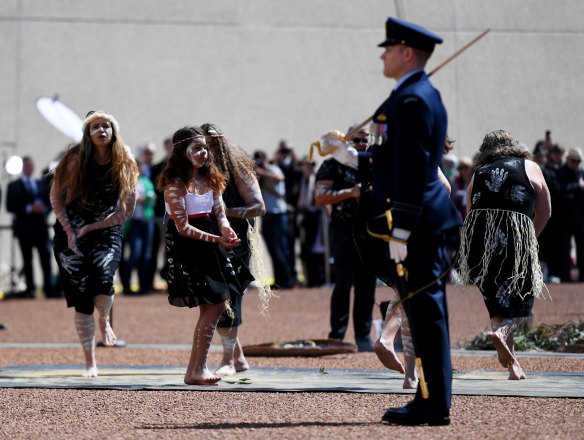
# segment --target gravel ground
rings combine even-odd
[[[583,438],[584,399],[521,398],[482,396],[453,396],[450,427],[396,427],[380,423],[381,414],[388,406],[401,406],[411,398],[407,395],[339,393],[246,393],[183,391],[135,391],[28,389],[0,389],[0,438],[62,439],[109,438],[154,438],[158,439],[211,438],[379,438],[394,435],[405,438],[465,438],[566,439]],[[327,338],[330,289],[300,289],[283,291],[272,301],[267,320],[258,313],[256,293],[251,289],[244,302],[244,323],[240,332],[243,345],[304,339]],[[116,296],[114,310],[114,328],[118,337],[131,344],[190,344],[197,311],[170,307],[164,294],[139,297]],[[0,302],[0,322],[8,323],[8,329],[0,331],[0,342],[78,343],[73,324],[73,310],[67,309],[63,299],[38,299],[5,300]],[[448,292],[450,313],[451,342],[454,348],[462,340],[471,338],[488,327],[488,316],[477,291],[451,287]],[[536,300],[532,325],[564,323],[571,319],[584,319],[584,298],[581,284],[549,285],[552,300]],[[104,365],[171,365],[186,366],[190,351],[177,349],[119,349],[97,348],[98,363]],[[313,358],[248,358],[252,366],[283,366],[313,368],[383,368],[373,353],[356,353]],[[0,366],[23,364],[83,364],[81,348],[0,348]],[[575,358],[546,358],[534,356],[519,360],[529,376],[529,371],[559,371],[584,373],[584,360]],[[460,370],[479,369],[502,370],[495,356],[453,356],[453,367]],[[377,288],[377,301],[389,300],[393,294],[389,288]],[[209,365],[219,365],[220,352],[211,351]],[[353,341],[353,332],[349,330],[346,340]],[[381,318],[376,308],[375,319]],[[221,344],[217,336],[213,344]]]

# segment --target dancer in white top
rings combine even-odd
[[[241,243],[229,224],[221,196],[226,184],[226,176],[220,172],[209,157],[205,136],[199,127],[184,127],[173,134],[173,151],[159,179],[159,187],[163,192],[169,217],[165,238],[168,267],[167,279],[170,304],[179,307],[199,307],[200,313],[194,333],[192,350],[184,382],[190,385],[216,385],[222,379],[207,368],[208,351],[220,316],[224,309],[231,310],[230,304],[236,296],[243,295],[245,289],[253,279],[248,268],[230,249]]]

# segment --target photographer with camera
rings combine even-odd
[[[265,205],[266,213],[263,217],[261,231],[268,249],[272,261],[275,286],[284,289],[294,288],[295,284],[292,268],[290,264],[290,250],[287,236],[288,226],[285,180],[283,172],[277,165],[270,163],[264,151],[257,151],[253,154],[256,165],[256,171]]]

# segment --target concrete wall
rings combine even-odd
[[[390,92],[394,82],[382,76],[381,50],[375,46],[384,39],[384,20],[392,14],[423,25],[445,38],[428,64],[430,70],[488,27],[491,33],[433,77],[449,112],[449,133],[456,141],[455,154],[472,156],[486,131],[503,127],[531,147],[550,128],[554,140],[567,147],[583,145],[584,126],[579,119],[584,90],[579,81],[584,67],[584,2],[577,0],[394,0],[224,0],[220,1],[182,0],[163,1],[153,0],[3,0],[0,4],[0,97],[0,158],[3,162],[10,154],[33,155],[40,171],[68,144],[69,140],[46,122],[34,106],[37,97],[56,95],[82,117],[89,109],[106,109],[119,120],[122,138],[133,147],[150,140],[159,145],[158,160],[162,155],[161,141],[182,125],[212,121],[222,127],[228,136],[251,152],[260,148],[272,152],[281,138],[295,146],[298,155],[307,154],[309,144],[330,128],[345,130],[349,124],[366,119]],[[10,218],[2,213],[0,223],[7,224]]]
[[[98,2],[79,0],[4,0],[0,6],[1,63],[0,89],[3,105],[0,111],[0,141],[2,149],[35,156],[44,164],[66,146],[68,140],[44,120],[34,106],[36,98],[55,94],[82,117],[89,109],[105,108],[119,119],[124,140],[134,146],[150,140],[158,144],[182,124],[215,121],[228,135],[251,151],[258,148],[273,150],[281,137],[289,140],[302,155],[312,141],[329,128],[345,129],[350,123],[367,118],[392,87],[394,81],[383,78],[377,43],[382,40],[384,18],[396,14],[396,5],[406,19],[423,24],[444,37],[445,43],[438,47],[429,64],[429,71],[486,28],[492,28],[488,36],[432,78],[442,94],[450,116],[449,132],[457,141],[457,153],[472,153],[487,130],[504,127],[530,146],[549,128],[556,140],[570,146],[581,144],[583,127],[575,119],[584,90],[578,83],[584,60],[578,48],[583,40],[584,2],[576,0],[557,2],[542,0],[449,0],[367,1],[329,0],[246,0],[201,1],[109,0]]]

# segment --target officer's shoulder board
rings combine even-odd
[[[415,103],[420,101],[420,98],[417,96],[408,96],[401,102],[404,104]]]

